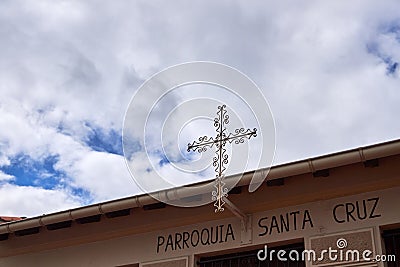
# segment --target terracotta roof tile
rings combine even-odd
[[[11,222],[16,221],[17,221],[27,218],[25,217],[14,217],[4,216],[0,216],[0,224],[3,223]]]

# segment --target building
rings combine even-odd
[[[173,207],[159,202],[146,195],[136,196],[46,215],[0,224],[0,266],[141,266],[145,267],[170,266],[178,267],[189,266],[211,267],[222,266],[350,266],[372,266],[400,266],[400,140],[379,144],[272,167],[265,184],[252,194],[247,191],[250,173],[245,174],[239,184],[230,192],[228,204],[224,213],[214,213],[211,205],[192,208]],[[281,259],[296,259],[297,255],[304,254],[305,248],[311,256],[303,260],[288,262]],[[372,259],[376,256],[389,257],[386,263],[363,260]],[[336,249],[337,259],[327,257],[329,249]],[[207,194],[188,197],[211,197]],[[364,256],[357,261],[357,253]],[[314,260],[311,251],[317,256]],[[269,255],[273,249],[275,254]]]

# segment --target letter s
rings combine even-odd
[[[267,234],[268,232],[268,227],[266,225],[262,225],[262,221],[265,220],[269,219],[267,218],[269,217],[262,217],[264,218],[260,218],[258,222],[258,225],[259,227],[264,229],[264,232],[260,233],[259,236],[263,236]]]

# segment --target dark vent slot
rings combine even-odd
[[[35,227],[33,228],[32,228],[21,230],[15,232],[15,236],[22,236],[35,234],[39,233],[39,227]]]
[[[274,186],[283,186],[284,184],[284,178],[278,178],[280,179],[267,180],[266,184],[271,187]]]
[[[143,206],[143,210],[148,210],[161,209],[166,207],[166,204],[164,203],[158,202],[160,203],[157,203],[146,205]]]
[[[242,188],[240,185],[239,187],[235,187],[230,190],[229,193],[231,195],[237,194],[241,194],[242,192]]]
[[[380,166],[379,165],[379,160],[377,159],[370,159],[372,160],[368,160],[364,162],[363,161],[364,167],[372,168]]]
[[[8,239],[9,238],[9,234],[7,233],[3,234],[0,234],[0,241],[3,241]]]
[[[96,222],[99,222],[101,218],[101,215],[94,215],[92,216],[85,217],[77,219],[76,218],[76,222],[80,224],[84,224]]]
[[[64,222],[53,223],[55,224],[50,224],[46,226],[48,230],[55,230],[60,229],[67,228],[71,227],[72,223],[72,221],[62,221]]]
[[[113,218],[117,217],[126,216],[130,215],[130,209],[122,209],[124,210],[119,210],[111,212],[106,213],[105,216],[108,218]]]
[[[202,195],[195,195],[193,196],[192,196],[181,198],[182,201],[186,202],[190,202],[201,201],[202,199]]]
[[[325,169],[323,170],[319,170],[313,173],[313,176],[316,177],[328,177],[330,175],[329,170],[330,169]]]

